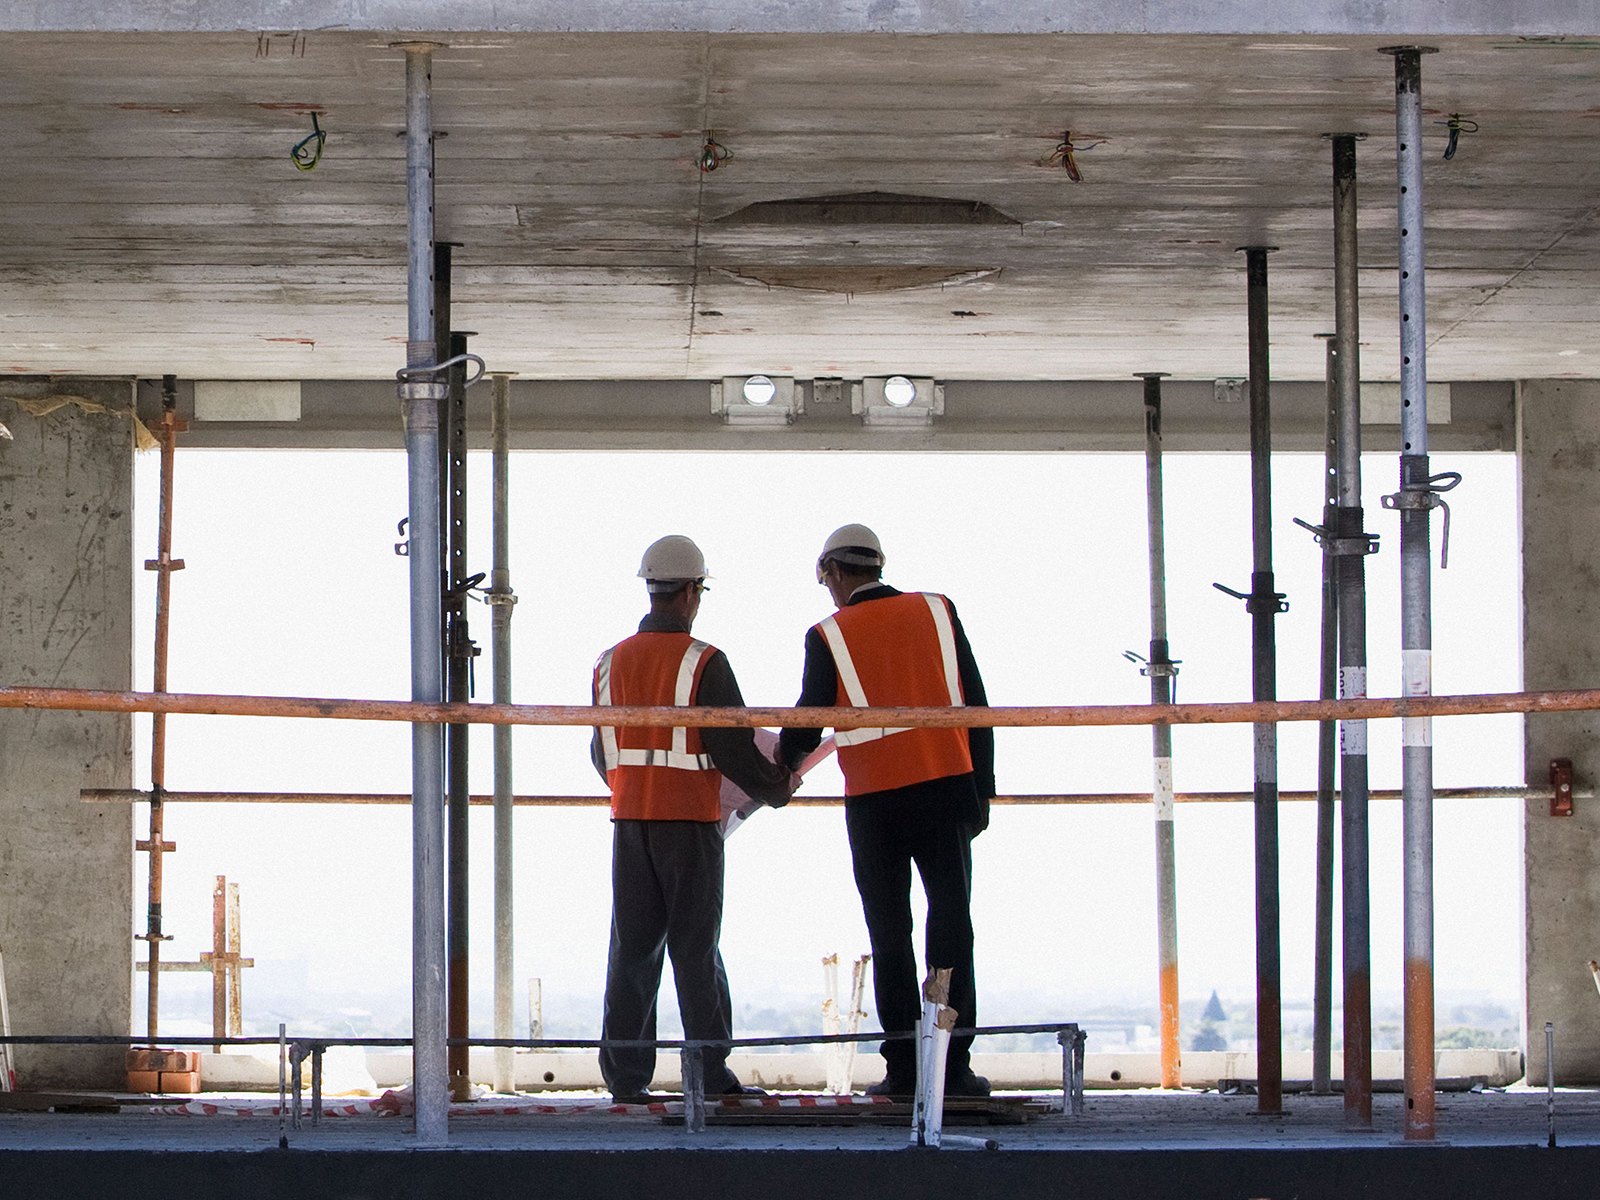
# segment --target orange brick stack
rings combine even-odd
[[[198,1051],[151,1049],[129,1049],[126,1058],[129,1091],[150,1093],[198,1093],[200,1089],[200,1056]]]

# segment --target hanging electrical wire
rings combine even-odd
[[[1082,176],[1075,157],[1076,153],[1092,149],[1108,139],[1091,137],[1087,142],[1073,143],[1071,131],[1064,131],[1061,141],[1050,154],[1040,160],[1041,165],[1049,167],[1061,165],[1072,182],[1082,182]]]
[[[698,159],[699,170],[703,173],[709,173],[717,169],[734,156],[733,152],[715,140],[708,132]]]
[[[1449,115],[1448,121],[1434,122],[1446,126],[1448,130],[1448,143],[1443,155],[1444,160],[1452,160],[1459,149],[1459,139],[1462,134],[1472,134],[1479,131],[1479,124],[1469,119],[1464,120],[1458,112]]]
[[[321,158],[327,137],[327,133],[321,129],[317,113],[312,110],[311,115],[313,132],[294,146],[289,153],[296,168],[302,171],[310,171],[316,168]]]

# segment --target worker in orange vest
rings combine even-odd
[[[971,839],[988,825],[989,802],[995,794],[992,729],[840,729],[835,736],[846,785],[846,821],[855,877],[871,942],[875,995],[881,1025],[886,1034],[915,1030],[923,1005],[912,941],[911,866],[916,865],[927,898],[926,968],[952,968],[949,1005],[957,1010],[959,1028],[977,1025],[971,915]],[[903,593],[881,582],[885,557],[875,532],[853,523],[830,534],[816,563],[817,581],[827,588],[839,611],[807,631],[801,706],[940,706],[987,705],[983,683],[953,603],[936,593]],[[916,1087],[916,1049],[914,1039],[884,1041],[885,1079],[867,1089],[870,1094],[910,1095]],[[971,1069],[971,1036],[952,1039],[947,1062],[946,1095],[987,1096],[990,1083]],[[792,768],[821,741],[820,729],[785,729],[780,738],[779,761]]]
[[[663,952],[670,954],[686,1039],[731,1038],[731,999],[718,943],[723,905],[724,859],[720,794],[723,775],[754,799],[778,808],[792,795],[791,773],[758,752],[751,728],[618,727],[596,727],[591,757],[610,787],[613,825],[613,908],[602,1031],[603,1039],[654,1041]],[[726,655],[690,634],[709,577],[703,555],[691,539],[677,535],[661,538],[646,549],[638,575],[646,581],[651,607],[635,635],[606,651],[595,666],[593,692],[596,705],[745,705]],[[601,1073],[617,1102],[647,1102],[656,1059],[654,1048],[601,1048]],[[745,1089],[726,1066],[727,1049],[703,1050],[705,1090],[709,1095],[742,1093]]]

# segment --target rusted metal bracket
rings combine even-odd
[[[1286,594],[1269,591],[1242,593],[1214,581],[1213,587],[1234,598],[1245,601],[1247,612],[1253,614],[1258,612],[1281,613],[1289,610]]]
[[[1377,533],[1364,532],[1354,537],[1339,537],[1324,525],[1316,525],[1299,518],[1293,518],[1294,523],[1312,533],[1316,542],[1327,553],[1335,556],[1368,555],[1377,553],[1379,549],[1379,537]]]
[[[1550,803],[1550,816],[1555,817],[1570,817],[1574,815],[1573,798],[1573,771],[1571,759],[1565,758],[1556,758],[1551,760],[1549,768],[1549,778],[1552,791]]]

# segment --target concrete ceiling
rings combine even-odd
[[[1396,377],[1392,60],[1376,52],[1394,36],[440,34],[435,70],[439,233],[456,241],[455,320],[495,368],[547,379],[708,379],[758,370],[807,378],[905,372],[955,379],[1111,379],[1158,368],[1192,380],[1245,373],[1243,243],[1272,243],[1274,374],[1319,379],[1332,306],[1328,131],[1361,130],[1364,376]],[[0,180],[0,369],[25,373],[175,373],[192,378],[382,378],[402,363],[404,331],[403,59],[384,34],[343,31],[304,35],[28,33],[0,44],[0,107],[10,168]],[[1481,126],[1446,163],[1443,125],[1427,126],[1430,372],[1438,380],[1599,375],[1600,39],[1430,38],[1443,52],[1425,58],[1424,99],[1430,123],[1458,111]],[[1014,224],[759,224],[721,220],[755,202],[874,190],[985,203]],[[301,173],[287,157],[317,110],[330,138],[319,168]],[[1041,162],[1071,128],[1084,182]],[[734,156],[711,175],[695,167],[706,130]]]

